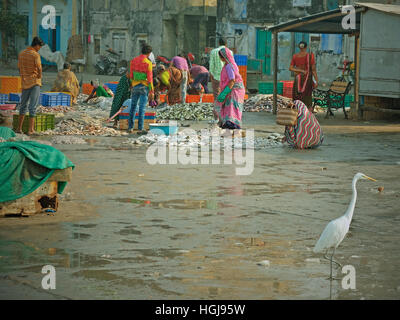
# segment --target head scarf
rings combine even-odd
[[[230,50],[225,47],[224,47],[220,49],[220,53],[229,64],[231,64],[236,74],[237,73],[239,72],[239,69],[235,61],[233,56],[232,55]]]

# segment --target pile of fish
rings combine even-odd
[[[102,120],[96,119],[86,115],[87,116],[83,115],[78,118],[63,119],[57,123],[54,130],[47,130],[40,133],[42,135],[73,135],[96,136],[118,136],[127,135],[127,133],[108,127],[104,127]]]
[[[259,94],[247,99],[244,103],[244,111],[247,112],[258,112],[263,111],[272,112],[273,108],[273,95],[271,94]],[[278,95],[277,98],[277,107],[278,109],[285,105],[287,102],[291,100],[291,99]]]
[[[167,136],[165,135],[156,135],[150,132],[146,135],[141,136],[138,138],[130,138],[122,144],[141,145],[150,145],[154,144],[159,145],[166,145],[181,148],[200,148],[208,145],[210,150],[218,150],[243,149],[247,148],[256,149],[261,149],[279,146],[282,146],[282,142],[283,135],[277,133],[273,133],[265,137],[256,137],[252,138],[240,136],[228,139],[226,137],[222,137],[218,129],[205,135],[204,132],[198,131],[194,134],[189,134],[185,131],[181,131],[174,135]]]
[[[65,106],[56,106],[52,107],[38,106],[36,110],[36,113],[44,113],[59,114],[63,114],[74,110],[74,108],[73,107]]]
[[[186,104],[177,104],[158,109],[156,110],[157,114],[157,119],[162,120],[195,120],[199,121],[204,120],[213,120],[213,103],[188,103]]]

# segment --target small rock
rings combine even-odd
[[[305,261],[305,262],[310,263],[315,263],[319,264],[320,263],[320,259],[318,258],[307,258]]]
[[[178,250],[179,253],[188,253],[191,251],[187,250],[181,249],[183,250]]]
[[[263,260],[259,262],[256,264],[260,266],[269,267],[270,265],[270,261],[268,260]]]

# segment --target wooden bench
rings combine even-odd
[[[332,109],[336,109],[343,108],[345,119],[349,119],[348,118],[345,108],[345,98],[349,91],[351,87],[351,82],[339,81],[334,80],[328,90],[323,90],[315,89],[313,92],[313,107],[318,104],[320,107],[327,108],[326,119],[330,115],[334,116]]]

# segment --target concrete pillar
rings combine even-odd
[[[38,26],[37,19],[37,0],[30,0],[30,22],[31,30],[28,31],[32,31],[30,33],[30,41],[28,42],[31,42],[33,38],[34,37],[38,35],[37,30]]]
[[[76,35],[77,33],[77,5],[76,1],[78,0],[72,0],[72,29],[71,33],[72,35]]]
[[[177,54],[178,54],[185,50],[184,49],[185,30],[184,21],[184,15],[183,13],[179,13],[177,17]]]
[[[199,52],[196,53],[196,59],[199,64],[200,62],[201,55],[204,51],[204,49],[207,45],[207,26],[208,20],[207,16],[203,16],[200,20],[199,27]]]

